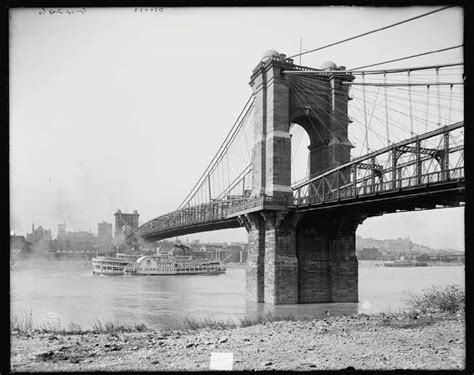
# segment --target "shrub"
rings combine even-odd
[[[60,315],[56,313],[52,312],[50,312],[46,314],[41,326],[40,325],[40,330],[43,332],[56,332],[61,331],[61,323],[62,319]]]
[[[411,298],[408,302],[409,307],[414,311],[424,314],[437,312],[448,313],[455,313],[464,309],[465,299],[465,291],[458,285],[453,284],[446,286],[433,286],[429,289],[425,289],[423,294],[419,295],[415,295],[411,294]]]

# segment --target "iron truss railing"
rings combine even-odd
[[[142,235],[183,227],[191,226],[206,223],[223,220],[227,218],[227,213],[228,209],[234,206],[239,206],[248,201],[248,197],[241,197],[233,197],[223,200],[215,201],[211,203],[188,207],[156,218],[146,223],[139,227],[139,230]]]
[[[235,216],[234,214],[238,212],[260,207],[273,207],[276,205],[280,207],[286,207],[290,202],[284,197],[262,196],[254,198],[250,198],[250,191],[248,191],[247,196],[242,196],[238,197],[232,196],[228,196],[226,200],[215,201],[210,204],[204,204],[197,206],[188,207],[156,218],[146,223],[139,227],[139,231],[141,235],[147,235],[179,228],[226,220]]]
[[[464,122],[458,122],[386,147],[351,161],[320,175],[293,186],[294,196],[293,203],[295,207],[326,203],[342,199],[362,197],[376,193],[403,190],[430,184],[463,179],[464,175]]]

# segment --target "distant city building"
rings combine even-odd
[[[66,225],[65,223],[63,224],[58,224],[58,233],[57,238],[58,240],[62,239],[66,237]]]
[[[14,235],[14,234],[10,236],[10,251],[12,255],[20,255],[26,253],[27,253],[32,250],[31,249],[32,244],[26,240],[24,236],[16,235]]]
[[[216,244],[204,244],[200,246],[199,251],[207,255],[207,257],[228,263],[246,263],[248,251],[244,246],[235,244],[226,246],[226,245],[218,243]]]
[[[105,222],[99,223],[98,224],[98,246],[99,252],[101,251],[105,251],[109,250],[112,246],[113,242],[113,238],[112,223],[108,223],[104,221]]]
[[[72,250],[77,251],[88,250],[90,251],[97,248],[97,237],[93,233],[85,231],[66,231],[66,223],[62,224],[58,224],[58,235],[56,240],[56,244],[57,250]]]
[[[36,229],[32,223],[32,233],[26,235],[26,240],[33,244],[33,249],[41,251],[45,251],[49,250],[52,241],[51,230],[44,230],[41,225]]]
[[[115,218],[115,237],[128,232],[126,228],[127,225],[133,228],[138,228],[139,224],[139,213],[135,210],[131,213],[122,213],[120,209],[114,214]]]

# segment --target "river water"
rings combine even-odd
[[[359,303],[284,305],[275,306],[245,302],[245,268],[228,268],[226,273],[221,275],[155,276],[94,276],[82,261],[36,261],[20,262],[10,275],[11,307],[11,316],[21,317],[31,313],[34,323],[40,325],[47,314],[52,312],[60,315],[63,327],[67,327],[70,322],[78,323],[83,328],[89,328],[96,322],[119,322],[125,324],[143,323],[149,327],[158,328],[179,327],[185,317],[196,318],[212,317],[227,320],[237,320],[242,317],[268,313],[285,316],[324,316],[326,311],[333,315],[395,311],[405,307],[411,293],[417,293],[433,285],[459,284],[464,287],[464,266],[441,266],[393,268],[375,266],[380,262],[359,261]]]

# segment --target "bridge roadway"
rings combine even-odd
[[[306,181],[293,186],[293,199],[277,196],[264,196],[249,198],[242,197],[212,202],[185,208],[153,219],[139,227],[135,233],[147,241],[153,241],[200,232],[243,227],[242,217],[252,212],[265,211],[294,211],[304,213],[313,211],[323,215],[330,212],[334,214],[342,213],[370,217],[398,211],[412,211],[442,207],[456,207],[464,202],[465,183],[463,149],[463,144],[449,146],[449,141],[454,131],[460,131],[465,123],[459,122],[389,146],[341,165]],[[444,140],[441,148],[431,149],[421,147],[421,141],[440,138]],[[439,167],[433,171],[429,168],[423,173],[423,162],[435,160]],[[398,157],[404,153],[411,153],[415,156],[402,163],[397,163]],[[375,163],[376,157],[388,159],[390,165],[386,168]],[[358,169],[368,169],[370,173],[358,178],[356,173]],[[449,168],[449,161],[457,157],[458,161],[454,168]]]
[[[153,241],[200,232],[236,228],[242,226],[239,216],[258,211],[269,210],[289,211],[293,210],[299,212],[317,211],[322,214],[326,211],[344,210],[346,214],[352,212],[361,214],[367,217],[377,216],[387,213],[402,211],[414,211],[424,209],[433,209],[439,206],[446,207],[458,207],[464,202],[465,180],[463,167],[449,170],[450,180],[434,179],[434,174],[424,176],[421,184],[414,183],[415,177],[405,178],[401,185],[393,188],[391,183],[385,183],[381,189],[374,191],[358,192],[342,188],[337,191],[330,192],[323,197],[310,196],[303,199],[294,198],[289,204],[279,197],[273,197],[265,196],[237,201],[226,201],[185,209],[168,216],[168,220],[156,220],[147,223],[138,228],[140,234],[146,241]]]

